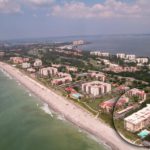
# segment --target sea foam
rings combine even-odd
[[[53,114],[49,107],[47,103],[44,103],[42,107],[41,105],[41,108],[44,112],[48,114],[52,117],[53,117]]]

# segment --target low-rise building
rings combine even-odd
[[[91,82],[90,82],[82,84],[82,90],[83,92],[93,96],[99,96],[103,94],[107,93],[111,91],[111,84],[103,82],[97,81],[93,81]]]
[[[52,85],[58,85],[70,82],[72,81],[72,77],[70,76],[65,76],[67,77],[57,78],[59,79],[54,79],[51,81]]]
[[[109,57],[110,55],[110,53],[106,52],[96,51],[92,51],[91,50],[90,55],[100,56],[105,57]]]
[[[126,54],[124,53],[118,53],[116,54],[117,58],[124,59],[126,58]]]
[[[139,97],[140,100],[146,100],[146,95],[145,91],[134,88],[134,89],[129,90],[126,94],[131,97],[131,96],[135,96]]]
[[[70,66],[66,66],[67,71],[76,72],[78,71],[78,68],[76,67]]]
[[[149,62],[149,59],[147,58],[136,58],[137,63],[140,63],[144,64]]]
[[[90,77],[95,78],[98,80],[103,81],[104,82],[106,78],[105,74],[101,72],[91,72],[89,73]]]
[[[37,71],[33,68],[28,68],[27,71],[31,73],[35,73]]]
[[[11,61],[16,64],[21,64],[25,62],[28,62],[29,60],[29,58],[17,57],[10,57],[10,61]]]
[[[27,62],[23,63],[22,64],[22,68],[25,69],[32,67],[31,66],[31,64]]]
[[[136,59],[136,55],[132,54],[128,54],[127,56],[126,54],[126,59],[131,60],[135,60]]]
[[[84,40],[75,40],[77,41],[73,41],[73,44],[74,46],[79,45],[83,45],[84,44]]]
[[[121,107],[125,104],[128,103],[129,99],[130,98],[124,97],[122,97],[117,101],[115,98],[107,101],[102,102],[100,105],[101,108],[108,113],[112,111],[115,106],[115,109],[119,107]]]
[[[33,67],[41,67],[42,65],[42,60],[38,59],[36,59],[33,65],[35,66]]]
[[[58,69],[53,67],[46,67],[48,68],[43,68],[39,70],[40,75],[45,77],[49,75],[53,76],[57,75],[58,71]]]
[[[132,132],[137,132],[144,128],[147,128],[145,127],[150,126],[150,104],[146,104],[148,105],[142,109],[141,110],[137,112],[132,114],[132,115],[129,116],[124,119],[124,128],[129,131]]]

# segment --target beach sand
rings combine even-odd
[[[12,76],[27,88],[38,96],[45,102],[49,105],[50,108],[64,116],[65,118],[73,123],[82,129],[95,136],[101,142],[103,142],[111,147],[111,149],[116,150],[143,150],[143,148],[141,148],[135,147],[127,143],[120,138],[114,130],[96,118],[90,113],[86,111],[79,106],[59,95],[42,85],[29,77],[18,70],[18,69],[11,66],[5,63],[1,62],[0,63],[0,68],[4,69],[4,70]]]

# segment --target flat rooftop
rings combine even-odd
[[[131,123],[136,125],[137,124],[141,122],[146,119],[150,118],[150,104],[147,104],[147,107],[144,108],[135,113],[134,113],[131,115],[125,118],[124,120]]]

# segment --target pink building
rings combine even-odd
[[[97,72],[99,73],[95,72],[91,72],[89,75],[93,78],[95,78],[104,82],[106,78],[106,75],[105,77],[104,73]]]
[[[72,81],[72,79],[71,75],[66,73],[60,72],[56,75],[60,78],[56,79],[54,79],[51,81],[52,85],[58,85],[70,82]]]
[[[127,93],[128,96],[137,96],[142,100],[146,100],[146,95],[145,91],[134,88],[135,89],[132,89],[129,91]]]
[[[11,61],[16,64],[21,64],[25,62],[28,62],[29,60],[29,58],[15,57],[10,57],[10,61]]]

